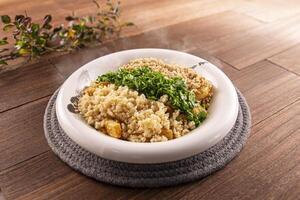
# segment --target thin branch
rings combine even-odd
[[[120,16],[119,2],[114,4],[111,1],[107,0],[106,5],[100,9],[100,5],[95,1],[92,2],[97,6],[97,11],[94,15],[81,17],[76,16],[73,10],[72,15],[65,18],[68,23],[55,27],[51,24],[52,16],[50,15],[46,15],[42,24],[33,23],[25,10],[25,15],[17,15],[12,19],[7,15],[1,16],[2,22],[6,28],[4,31],[11,31],[11,37],[15,40],[14,47],[7,55],[0,55],[0,62],[5,64],[7,63],[2,61],[12,60],[19,57],[25,57],[29,59],[38,58],[46,54],[54,52],[70,52],[82,48],[82,47],[95,46],[95,44],[101,44],[105,41],[110,40],[114,38],[119,37],[121,29],[125,26],[129,26],[133,23],[124,22],[126,23],[121,23],[119,18]],[[6,49],[0,49],[0,54],[10,50]],[[1,42],[7,44],[6,39]]]

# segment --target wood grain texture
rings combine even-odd
[[[254,20],[249,17],[230,11],[226,11],[216,14],[210,15],[205,17],[194,19],[190,21],[168,26],[163,28],[150,31],[144,33],[110,42],[101,47],[87,49],[68,55],[63,55],[63,56],[50,59],[50,62],[54,64],[61,73],[67,77],[72,72],[84,64],[96,58],[112,52],[128,49],[139,48],[165,48],[183,50],[193,49],[199,46],[201,46],[202,42],[213,41],[217,41],[220,37],[252,28],[260,25],[261,23]],[[239,17],[239,21],[235,20]]]
[[[196,49],[187,50],[186,52],[193,55],[200,57],[213,64],[222,70],[231,80],[236,80],[239,75],[239,70],[238,70],[224,62],[218,59],[212,55],[210,54],[205,50],[201,48],[194,48]]]
[[[300,15],[289,18],[264,25],[245,31],[242,33],[237,33],[232,35],[228,35],[216,41],[210,41],[205,45],[210,53],[215,55],[222,60],[230,64],[239,69],[241,69],[260,61],[266,59],[295,45],[300,42]]]
[[[266,23],[289,17],[291,17],[296,14],[300,12],[300,5],[298,0],[263,0],[265,1],[257,0],[253,0],[249,1],[245,0],[243,1],[237,2],[239,5],[235,7],[234,11],[235,10],[242,13],[253,17],[257,19]]]
[[[237,7],[236,2],[240,0],[235,1],[229,0],[200,0],[202,1],[194,0],[166,0],[154,1],[140,2],[136,3],[129,0],[124,2],[124,13],[123,17],[125,20],[134,21],[137,26],[136,30],[129,30],[124,32],[125,35],[130,35],[136,33],[140,33],[151,30],[182,22],[188,21],[196,18],[208,16],[214,14],[220,13]]]
[[[212,63],[221,68],[231,79],[234,83],[237,88],[241,90],[244,95],[247,99],[248,104],[250,105],[250,109],[252,116],[252,123],[256,124],[262,120],[274,114],[286,106],[300,99],[300,77],[281,68],[267,61],[263,61],[256,64],[248,67],[241,71],[234,70],[228,65],[223,62],[216,59],[207,59],[212,61]],[[202,57],[209,54],[202,53],[201,50],[196,49],[189,52],[193,54]],[[286,95],[288,91],[289,95]]]
[[[0,171],[37,155],[49,149],[43,133],[43,117],[46,106],[49,99],[47,97],[42,99],[26,105],[6,112],[1,114],[0,121],[0,125],[1,129],[0,134],[0,152],[1,150],[0,159]]]
[[[300,45],[297,45],[287,50],[273,56],[267,59],[270,61],[277,64],[290,71],[297,74],[298,75],[300,75]]]
[[[93,199],[96,195],[98,199],[115,199],[123,195],[137,192],[139,190],[117,187],[106,184],[100,183],[79,174],[70,168],[57,158],[52,152],[48,151],[28,161],[26,161],[16,166],[5,172],[5,175],[0,175],[0,180],[3,186],[5,195],[7,199],[72,199],[80,197],[80,199]]]
[[[51,152],[48,152],[39,156],[35,159],[42,159],[33,166],[27,167],[33,169],[37,168],[38,172],[34,172],[34,174],[41,173],[41,175],[32,176],[32,174],[25,174],[22,180],[29,182],[36,182],[43,185],[34,185],[34,187],[29,190],[24,190],[19,187],[29,184],[25,182],[21,184],[17,187],[15,183],[10,186],[4,186],[4,190],[7,197],[14,199],[15,197],[19,197],[20,199],[33,198],[50,198],[55,197],[64,199],[65,198],[80,194],[90,199],[94,195],[108,195],[118,188],[111,186],[107,193],[102,190],[107,187],[105,184],[97,183],[74,172],[70,169],[66,167],[69,173],[68,177],[62,178],[62,174],[54,174],[52,178],[45,175],[51,173],[47,170],[40,170],[39,166],[44,166],[41,164],[46,162],[46,166],[51,165],[51,163],[59,163],[57,168],[64,167],[66,166],[58,160]],[[260,93],[255,96],[251,96],[251,92],[248,94],[248,91],[255,90],[257,89],[254,83],[261,85],[270,85],[275,78],[288,76],[283,80],[288,80],[287,85],[293,86],[292,82],[296,76],[286,71],[271,64],[266,61],[250,68],[242,73],[239,71],[218,60],[207,54],[201,50],[193,50],[192,53],[203,57],[222,68],[227,73],[229,77],[232,77],[236,83],[245,94],[249,96],[248,99],[252,108],[253,116],[258,116],[255,110],[260,108],[255,108],[255,100],[259,98]],[[119,193],[115,193],[113,197],[122,197],[127,198],[129,196],[134,195],[137,191],[142,192],[139,197],[144,197],[144,195],[150,198],[153,194],[147,190],[141,190],[133,191],[129,189]],[[171,188],[165,191],[172,191],[171,197],[181,194],[181,192],[188,192],[189,186],[194,188],[194,184],[188,184],[187,186]],[[18,176],[12,175],[8,175],[5,173],[16,173],[15,170],[4,172],[1,184],[6,185],[7,177],[12,181],[20,181],[19,178],[15,180],[11,177],[18,177],[23,173],[18,171]],[[258,119],[262,119],[266,117],[266,113],[270,116],[280,110],[282,108],[277,106],[277,110],[267,111],[262,111],[263,116]],[[269,101],[276,97],[268,95],[265,101]],[[82,190],[74,191],[74,184]],[[21,167],[17,167],[17,170],[27,170],[27,168]],[[289,126],[293,128],[292,124],[296,122],[291,121]],[[42,131],[38,131],[41,135],[41,139],[43,138]],[[50,170],[57,171],[57,169],[50,168]],[[38,177],[47,177],[45,180]],[[297,112],[292,115],[297,117]],[[17,192],[13,190],[18,187]],[[157,190],[154,190],[154,193],[157,194]],[[48,184],[48,179],[52,180]],[[251,78],[244,78],[250,76],[251,73]],[[28,165],[32,164],[31,160]],[[268,77],[264,75],[268,73]],[[288,88],[286,89],[290,90],[293,88]],[[290,116],[289,112],[286,116]],[[79,181],[81,184],[77,185]],[[71,179],[74,181],[69,181]],[[42,153],[43,151],[38,152]]]
[[[190,21],[178,23],[178,24],[167,26],[163,28],[154,30],[147,32],[134,36],[115,41],[114,46],[116,49],[141,48],[145,47],[168,48],[182,50],[186,50],[191,49],[197,47],[203,47],[203,49],[206,49],[205,43],[212,41],[217,41],[221,38],[236,33],[251,29],[260,26],[262,23],[252,19],[252,18],[238,13],[233,11],[226,11],[215,14],[190,20]],[[235,20],[238,18],[240,20]]]
[[[122,17],[123,20],[134,21],[137,27],[124,32],[124,35],[130,35],[139,33],[177,23],[190,20],[194,18],[202,17],[221,12],[234,8],[236,5],[234,1],[230,0],[204,0],[200,1],[194,0],[162,0],[158,1],[146,0],[125,0],[121,1]],[[6,0],[0,2],[1,9],[0,11],[0,15],[6,14],[13,15],[24,13],[24,10],[37,21],[41,21],[46,13],[54,14],[54,24],[60,24],[65,22],[64,18],[67,15],[71,15],[74,10],[78,16],[82,16],[95,13],[96,7],[92,1],[80,0],[69,1],[67,0],[60,0],[56,1],[52,0],[45,0],[42,4],[37,0],[30,1],[30,2],[22,0]],[[106,2],[104,0],[97,1],[102,5]],[[198,12],[200,8],[202,12]]]
[[[235,7],[235,3],[231,0],[204,0],[200,1],[190,0],[162,0],[158,1],[146,0],[140,0],[136,1],[128,0],[123,0],[121,6],[122,13],[120,18],[124,21],[134,21],[136,26],[123,31],[122,36],[135,35],[147,31],[182,22],[201,17],[225,11]],[[14,0],[10,1],[0,1],[0,15],[7,14],[13,16],[17,14],[24,14],[25,10],[32,19],[36,22],[41,22],[46,14],[53,14],[53,25],[67,24],[65,17],[72,14],[73,10],[79,16],[84,16],[93,14],[97,11],[95,5],[92,1],[80,0],[76,0],[72,1],[64,0],[55,1],[51,0],[45,0],[42,4],[35,0],[29,2],[22,0]],[[100,0],[98,1],[101,5],[105,4],[106,0]],[[8,36],[9,35],[3,32],[4,36]],[[9,39],[10,43],[14,41]],[[199,12],[199,8],[201,8],[201,12]],[[180,15],[176,14],[180,11]]]
[[[239,87],[247,99],[247,101],[250,106],[252,117],[253,125],[268,117],[274,114],[286,106],[300,99],[300,77],[294,74],[290,73],[283,69],[266,61],[261,62],[256,64],[245,69],[238,74],[238,77],[233,79],[235,84]]]
[[[112,49],[105,46],[103,47],[98,47],[86,49],[84,49],[80,51],[74,52],[68,55],[64,55],[50,59],[50,61],[56,68],[59,72],[61,74],[66,78],[73,72],[80,67],[92,60],[105,55],[113,52],[113,50]],[[109,46],[109,44],[106,45]]]
[[[0,200],[5,200],[3,193],[0,191]]]
[[[279,185],[277,180],[295,168],[297,168],[300,162],[300,149],[298,143],[300,135],[300,125],[296,123],[300,118],[300,103],[299,101],[287,107],[268,119],[260,123],[253,127],[252,134],[247,142],[247,144],[239,157],[232,162],[224,171],[222,171],[213,178],[215,180],[207,180],[214,182],[214,185],[217,178],[220,185],[214,187],[213,189],[206,193],[197,193],[200,189],[195,189],[194,195],[201,196],[202,200],[208,198],[213,199],[221,196],[227,199],[235,198],[240,199],[250,199],[254,198],[259,199],[271,199],[275,197],[279,194],[284,195],[288,195],[289,190],[295,186],[299,186],[299,173],[294,174],[297,178],[293,179],[287,185],[282,185],[281,192],[278,187],[277,190],[272,190],[274,186]],[[226,173],[227,180],[224,178]],[[189,198],[188,194],[185,198]],[[233,173],[238,171],[238,174]]]
[[[58,72],[54,66],[49,63],[50,62],[45,61],[45,62],[40,63],[12,71],[5,73],[0,75],[0,92],[1,96],[0,101],[0,112],[23,104],[48,95],[52,94],[64,80],[62,75]]]

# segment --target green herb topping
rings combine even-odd
[[[200,125],[205,119],[207,115],[207,113],[204,109],[197,113],[193,112],[196,103],[195,96],[193,92],[189,91],[185,83],[182,78],[178,77],[170,78],[165,77],[161,72],[154,71],[147,67],[141,67],[132,70],[124,69],[120,69],[115,72],[110,72],[106,74],[97,77],[97,82],[107,82],[112,83],[118,86],[126,86],[143,94],[149,99],[153,100],[157,100],[163,95],[167,95],[169,100],[172,107],[178,109],[183,113],[186,114],[188,121],[194,121],[196,126]]]

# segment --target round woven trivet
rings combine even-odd
[[[237,91],[239,98],[240,107],[238,117],[234,126],[230,132],[218,143],[207,150],[201,153],[188,158],[176,161],[159,164],[134,164],[115,161],[102,158],[84,149],[71,140],[61,128],[57,120],[55,109],[56,91],[50,100],[46,109],[44,117],[44,129],[45,135],[50,147],[58,157],[66,163],[72,168],[82,173],[99,181],[121,186],[138,187],[152,187],[169,186],[188,182],[200,179],[222,168],[236,156],[241,150],[250,132],[251,119],[248,106],[245,99],[239,91]],[[223,116],[226,117],[226,112]]]

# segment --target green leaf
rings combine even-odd
[[[125,24],[124,22],[122,26],[132,26],[136,25],[132,22],[125,22]]]
[[[33,36],[37,36],[40,29],[40,28],[39,24],[32,23],[31,27],[32,35]]]
[[[8,63],[6,61],[2,60],[0,60],[0,65],[8,65]]]
[[[26,42],[21,40],[18,40],[16,43],[15,47],[18,49],[20,49],[24,47],[25,45],[26,47]]]
[[[32,47],[32,52],[34,56],[36,56],[41,55],[39,54],[44,51],[42,50],[44,49],[36,47]]]
[[[7,15],[2,15],[1,17],[1,21],[5,24],[7,24],[11,22],[11,18]]]
[[[19,22],[20,23],[23,19],[24,21],[25,16],[23,15],[16,15],[15,17],[15,21]]]
[[[74,24],[72,27],[72,29],[78,32],[80,32],[82,30],[82,26],[77,24]]]
[[[39,45],[44,46],[46,44],[46,40],[44,38],[40,37],[38,38],[36,43]]]
[[[50,30],[52,27],[52,25],[48,24],[46,24],[42,27],[48,30]]]
[[[6,24],[5,26],[4,24],[3,31],[7,32],[8,31],[9,31],[14,27],[16,26],[13,24]]]
[[[27,49],[22,48],[18,50],[18,54],[22,56],[24,56],[30,54],[29,50]]]
[[[4,45],[8,44],[7,39],[6,37],[1,40],[0,41],[0,46],[3,45]]]
[[[23,25],[26,26],[31,23],[31,17],[25,17],[25,18],[21,20]]]
[[[44,24],[49,24],[52,20],[52,16],[48,14],[48,16],[47,14],[44,18]]]

